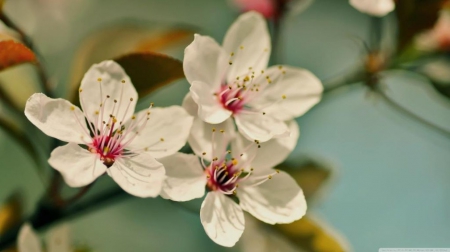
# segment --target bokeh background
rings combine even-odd
[[[286,162],[293,166],[311,159],[330,169],[330,177],[308,208],[308,213],[323,221],[326,232],[332,233],[350,251],[376,251],[383,247],[450,247],[450,138],[393,108],[362,85],[352,85],[327,93],[321,102],[305,115],[298,119],[301,134],[298,145]],[[45,60],[44,64],[60,96],[66,96],[70,86],[88,66],[83,66],[81,58],[106,49],[94,44],[89,47],[86,37],[98,35],[105,29],[119,29],[126,24],[139,24],[152,36],[173,29],[185,29],[207,35],[221,41],[228,27],[240,13],[227,0],[75,0],[71,1],[53,0],[10,0],[5,3],[5,13],[29,34]],[[142,199],[127,197],[69,220],[74,243],[87,245],[97,251],[241,251],[240,244],[230,249],[221,247],[211,242],[202,228],[199,217],[191,208],[160,199]],[[344,0],[317,0],[301,14],[288,17],[282,31],[280,63],[306,68],[323,80],[339,76],[361,62],[361,46],[358,40],[368,41],[370,37],[370,17],[357,11]],[[425,78],[414,72],[392,70],[383,73],[386,93],[409,110],[450,131],[450,101],[435,91]],[[30,214],[45,189],[30,158],[17,143],[5,133],[0,131],[0,202],[6,200],[12,192],[19,191],[23,197],[25,215]],[[160,106],[180,104],[190,85],[185,80],[173,83],[145,98]],[[126,41],[134,41],[144,31],[138,30],[120,33],[112,31],[110,36],[103,38],[102,43],[125,47]],[[185,39],[179,39],[174,45],[157,47],[161,51],[182,60],[184,47],[193,39],[189,33]],[[18,76],[13,73],[1,73],[0,78],[18,78],[11,88],[17,92],[27,93],[24,83],[33,82],[33,76]],[[87,197],[116,186],[109,178],[101,178]],[[385,19],[388,34],[395,32],[395,18],[391,12]],[[29,134],[35,134],[36,143],[48,148],[49,142],[30,127]]]

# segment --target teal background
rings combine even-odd
[[[321,103],[297,120],[302,133],[298,145],[287,161],[292,163],[309,156],[325,160],[333,166],[335,174],[326,191],[317,203],[309,207],[308,211],[313,212],[345,237],[354,251],[376,251],[382,247],[450,247],[450,139],[395,110],[360,84],[327,93]],[[62,28],[41,16],[36,24],[38,32],[34,35],[37,46],[43,49],[48,71],[58,82],[58,93],[64,94],[73,55],[78,44],[84,36],[109,23],[132,18],[168,23],[188,24],[198,28],[202,33],[221,41],[228,27],[238,15],[225,0],[134,0],[98,0],[87,3],[80,10],[68,9],[64,13],[70,21]],[[98,251],[239,251],[237,247],[233,249],[220,248],[208,239],[200,223],[199,216],[173,203],[159,199],[130,198],[70,221],[74,241],[87,244]],[[283,32],[283,63],[308,69],[324,80],[342,73],[358,62],[361,50],[354,38],[368,39],[369,17],[356,11],[346,1],[316,0],[310,8],[298,16],[289,18]],[[384,72],[387,93],[401,104],[427,119],[450,130],[450,102],[437,95],[422,77],[400,71]],[[37,176],[30,159],[23,150],[4,133],[0,131],[0,200],[6,199],[13,190],[20,190],[26,199],[26,213],[31,213],[35,203],[44,192],[44,187]],[[180,104],[189,87],[186,81],[179,81],[159,91],[145,100],[161,105]],[[37,11],[32,8],[24,11],[27,1],[21,0],[20,5],[7,1],[6,12],[12,14]],[[116,186],[109,177],[101,177],[91,194]],[[62,48],[56,52],[45,44],[51,39],[56,44],[61,38]],[[38,144],[47,145],[44,137],[36,135]],[[175,56],[182,58],[182,50],[172,52]],[[387,19],[393,21],[392,13]],[[30,134],[36,131],[30,127]]]

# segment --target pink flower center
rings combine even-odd
[[[244,108],[245,102],[245,93],[239,88],[234,88],[233,90],[232,86],[222,85],[221,86],[221,87],[218,98],[223,107],[224,108],[232,112],[235,114],[242,110]]]
[[[104,165],[108,167],[108,168],[114,164],[116,157],[121,157],[124,151],[124,150],[118,139],[114,138],[111,136],[98,136],[93,138],[93,140],[92,144],[88,147],[90,152],[99,154],[101,160],[103,161]]]
[[[252,143],[244,148],[244,153],[240,154],[238,158],[226,158],[232,154],[230,150],[223,153],[219,153],[221,158],[215,157],[209,165],[206,166],[202,155],[201,161],[207,180],[207,188],[212,191],[217,191],[227,195],[235,195],[240,183],[245,183],[245,186],[256,186],[261,184],[270,179],[279,172],[278,170],[274,173],[258,176],[252,176],[254,169],[249,167],[256,155],[256,150],[254,155],[250,157],[245,153],[253,147],[261,148],[259,141],[255,140],[255,143]],[[230,143],[224,138],[222,142],[224,146],[216,146],[220,149],[224,149]],[[214,147],[215,132],[217,131],[213,128],[212,142]],[[214,156],[215,151],[213,147],[212,153]],[[223,136],[224,131],[220,130]],[[251,178],[250,182],[246,181]],[[206,152],[202,154],[206,156]]]

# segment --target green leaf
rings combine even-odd
[[[148,52],[143,52],[139,53],[133,53],[114,59],[118,63],[122,66],[131,79],[140,97],[146,96],[155,90],[176,80],[184,78],[183,66],[181,61],[175,59],[163,54]]]

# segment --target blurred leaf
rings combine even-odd
[[[162,54],[147,52],[141,53],[133,53],[114,59],[118,63],[122,66],[130,77],[140,97],[142,97],[150,93],[158,88],[178,79],[184,78],[182,62],[178,60]]]
[[[399,29],[399,41],[398,48],[400,52],[402,50],[410,44],[415,35],[425,30],[432,28],[438,18],[438,14],[440,10],[445,2],[445,0],[397,0],[395,11],[397,16]]]
[[[296,167],[290,165],[282,164],[279,168],[286,171],[293,177],[302,189],[304,194],[307,201],[310,201],[313,197],[317,195],[318,193],[328,181],[332,175],[332,171],[330,169],[323,166],[314,161],[309,161]]]
[[[19,223],[22,217],[22,210],[23,212],[22,204],[22,200],[20,196],[20,194],[14,193],[0,208],[0,235],[4,234],[8,229],[12,228],[15,224]]]
[[[290,224],[276,225],[273,227],[278,231],[295,245],[304,250],[310,252],[343,252],[348,250],[346,244],[332,231],[322,223],[320,223],[316,220],[314,220],[308,216],[304,216],[303,218],[297,221]]]
[[[21,43],[11,40],[4,41],[0,41],[0,71],[10,67],[20,64],[24,63],[31,62],[31,63],[36,62],[36,56],[31,50]]]
[[[75,102],[78,92],[77,92],[81,78],[91,65],[109,59],[113,59],[126,54],[137,52],[154,51],[167,54],[182,53],[187,44],[191,42],[194,32],[191,27],[187,27],[151,22],[142,21],[136,22],[131,21],[126,23],[116,23],[95,31],[86,38],[75,53],[75,58],[72,67],[69,91],[71,100]]]
[[[1,12],[2,12],[5,1],[6,0],[0,0],[0,14],[1,16]]]

